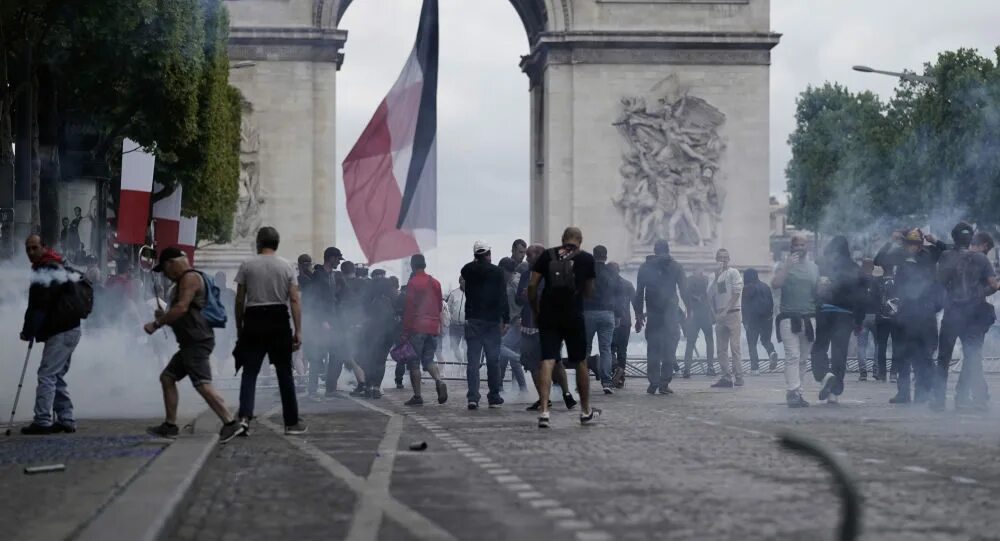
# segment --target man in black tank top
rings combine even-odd
[[[178,342],[179,349],[160,375],[165,407],[165,420],[161,425],[149,428],[146,432],[159,437],[173,438],[178,435],[177,412],[179,398],[176,382],[188,376],[197,391],[224,424],[220,432],[220,442],[225,443],[244,432],[244,427],[234,419],[226,407],[223,399],[213,387],[210,360],[210,356],[215,345],[214,332],[201,313],[207,298],[207,285],[201,273],[192,269],[185,254],[180,249],[169,247],[159,253],[159,264],[152,270],[162,273],[176,284],[167,312],[157,310],[156,319],[144,326],[145,332],[151,335],[162,327],[169,325],[173,331]]]

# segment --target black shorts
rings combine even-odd
[[[520,344],[520,361],[524,369],[528,371],[533,371],[540,368],[542,358],[540,336],[538,333],[532,334],[526,334],[522,333]]]
[[[191,383],[195,387],[212,382],[212,374],[210,362],[210,356],[214,348],[214,340],[209,342],[192,344],[181,346],[177,353],[172,357],[162,373],[175,381],[180,381],[186,377],[190,378]]]
[[[585,324],[583,318],[572,319],[548,328],[542,328],[539,333],[540,337],[542,360],[560,360],[563,342],[565,344],[568,358],[572,365],[586,360],[586,339]]]

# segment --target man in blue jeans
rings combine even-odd
[[[60,308],[61,297],[66,294],[66,283],[74,277],[80,280],[80,275],[64,266],[63,258],[52,249],[45,246],[39,235],[30,235],[25,242],[26,253],[32,265],[31,283],[21,339],[30,343],[36,341],[45,343],[39,370],[33,423],[21,429],[21,433],[27,435],[42,435],[63,432],[72,433],[76,431],[73,407],[64,378],[69,370],[72,354],[81,339],[80,317]]]
[[[503,272],[491,262],[491,247],[483,241],[477,241],[474,245],[474,260],[463,267],[461,275],[465,282],[466,306],[466,318],[465,335],[467,347],[468,410],[477,410],[480,399],[480,376],[479,371],[481,359],[485,352],[489,392],[487,396],[490,409],[502,406],[499,358],[501,338],[510,320],[510,315]]]
[[[593,252],[596,273],[595,290],[592,296],[584,299],[584,314],[586,338],[586,357],[590,357],[594,336],[597,334],[599,354],[598,375],[601,382],[604,394],[610,395],[614,393],[612,379],[612,342],[616,325],[615,301],[621,286],[617,276],[607,267],[608,252],[605,246],[599,245],[594,247]]]

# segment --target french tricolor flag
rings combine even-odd
[[[415,46],[398,79],[378,108],[370,122],[343,163],[347,210],[360,245],[370,264],[402,258],[429,250],[436,245],[436,143],[438,52],[438,0],[424,0]]]
[[[182,186],[177,186],[171,193],[155,202],[153,206],[154,232],[154,248],[159,251],[165,248],[178,245],[180,229],[182,196]],[[156,183],[156,193],[163,191],[164,187]]]
[[[123,143],[120,199],[117,220],[117,241],[122,244],[144,244],[148,225],[155,158],[153,154],[143,151],[139,144],[126,138]]]
[[[185,217],[181,217],[179,221],[178,232],[178,240],[176,246],[187,255],[189,263],[194,266],[194,258],[197,242],[197,233],[198,217],[193,217],[189,218]]]

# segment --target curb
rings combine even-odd
[[[204,430],[215,417],[211,410],[205,410],[192,423],[197,428],[194,435],[181,437],[172,443],[155,459],[74,538],[78,541],[105,541],[109,539],[127,539],[137,541],[155,541],[160,538],[168,520],[172,517],[218,442],[218,435]]]

